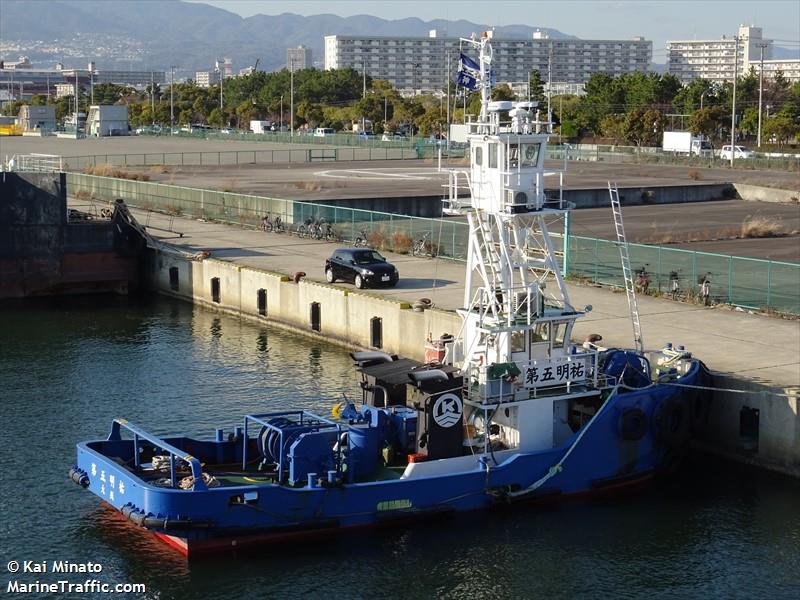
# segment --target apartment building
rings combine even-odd
[[[312,53],[311,49],[301,45],[295,48],[287,48],[287,64],[286,68],[290,71],[296,71],[313,67]]]
[[[632,40],[589,40],[549,38],[545,33],[537,31],[529,38],[493,38],[492,45],[495,53],[494,74],[497,82],[526,81],[531,70],[538,69],[544,80],[575,84],[584,83],[595,72],[605,72],[615,76],[636,71],[647,71],[652,57],[652,42],[639,37]],[[335,35],[325,36],[325,69],[349,68],[364,71],[373,78],[387,80],[398,89],[409,89],[427,92],[441,90],[455,76],[460,50],[474,56],[472,49],[454,37],[440,37],[434,29],[428,37],[343,36]]]
[[[209,88],[210,86],[218,84],[220,80],[220,74],[218,70],[212,70],[210,71],[197,71],[195,74],[195,82],[198,87]]]
[[[786,80],[792,83],[800,81],[800,59],[783,59],[781,60],[763,60],[764,77],[771,79],[775,77],[780,71]],[[751,62],[751,65],[758,73],[761,68],[761,61]]]
[[[667,42],[668,56],[668,72],[678,78],[684,85],[699,77],[714,82],[732,81],[735,69],[740,75],[749,70],[750,66],[760,62],[762,49],[765,61],[770,60],[772,56],[773,41],[763,38],[761,27],[741,25],[735,37],[723,37],[717,40],[688,40]]]

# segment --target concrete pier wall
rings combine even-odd
[[[187,253],[164,252],[151,255],[150,284],[156,290],[219,311],[267,323],[306,335],[338,343],[348,348],[377,349],[419,360],[424,359],[424,346],[427,338],[439,338],[443,333],[459,334],[461,322],[455,311],[432,309],[417,313],[409,303],[323,283],[301,280],[297,283],[285,275],[214,259],[194,260]],[[704,402],[692,416],[698,447],[743,462],[800,477],[800,419],[797,387],[787,390],[766,386],[750,379],[728,375],[716,375],[712,385],[720,390],[707,395]],[[380,345],[374,345],[373,319],[380,319]],[[312,304],[318,305],[318,328],[312,325]],[[265,301],[262,315],[259,311],[259,293]],[[748,391],[744,395],[727,389]]]
[[[69,222],[67,217],[66,178],[65,173],[21,173],[5,172],[0,178],[0,298],[20,298],[39,295],[57,295],[77,293],[110,292],[125,293],[138,282],[138,257],[119,254],[115,248],[115,227],[109,220]]]
[[[178,297],[212,309],[269,323],[307,335],[323,338],[353,348],[378,348],[415,359],[423,359],[425,342],[429,337],[438,338],[444,333],[457,334],[460,327],[460,319],[455,312],[432,308],[417,313],[409,303],[392,300],[365,292],[354,291],[323,283],[301,280],[297,283],[285,275],[213,259],[195,260],[185,254],[164,252],[152,256],[148,284],[161,293]],[[318,311],[318,324],[312,322],[312,304]],[[376,325],[380,336],[380,346],[373,345]],[[264,304],[259,308],[260,293]],[[380,319],[377,326],[372,319]]]
[[[756,381],[735,376],[716,374],[712,385],[718,389],[712,393],[706,406],[701,409],[701,414],[695,414],[695,433],[698,446],[707,451],[741,462],[800,477],[800,387],[783,388],[765,385]]]

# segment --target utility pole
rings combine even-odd
[[[170,135],[174,135],[174,76],[174,72],[175,66],[170,66],[171,73],[170,94]]]
[[[528,82],[527,89],[527,101],[530,102],[531,92],[530,93],[531,81],[531,74],[529,69],[528,73],[527,82]]]
[[[94,98],[93,91],[94,93],[93,87],[94,89],[93,78],[93,70],[90,69],[90,89],[91,101],[91,105],[94,105]],[[88,115],[88,110],[87,113]]]
[[[154,74],[151,70],[151,85],[150,89],[151,109],[151,124],[154,124]]]
[[[294,77],[293,75],[294,71],[293,67],[293,63],[290,63],[290,135],[293,140],[294,132],[294,91]]]
[[[548,67],[548,82],[547,103],[548,121],[552,120],[551,119],[551,105],[552,83],[552,70],[553,48],[553,44],[552,39],[549,44]]]
[[[283,124],[283,100],[284,96],[282,93],[280,96],[280,114],[279,133],[282,132]]]
[[[761,147],[762,121],[762,106],[763,86],[764,54],[765,43],[759,43],[758,45],[760,49],[760,61],[759,84],[759,94],[758,117],[757,142],[757,147]]]
[[[738,74],[738,47],[739,37],[734,35],[735,50],[734,51],[734,70],[733,83],[732,106],[731,129],[731,140],[730,144],[731,148],[730,157],[730,164],[733,168],[735,152],[735,126],[736,104],[736,86]]]
[[[362,99],[366,98],[366,58],[362,58],[362,74],[363,78],[362,91]],[[362,110],[361,127],[361,133],[365,133],[365,116]]]
[[[449,69],[450,69],[450,51],[448,47],[446,54],[445,69],[445,74],[447,81],[447,104],[446,115],[447,125],[446,146],[449,150],[450,132],[450,110],[449,106],[450,92],[450,87],[451,77]]]

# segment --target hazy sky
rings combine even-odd
[[[440,18],[451,20],[462,19],[492,25],[517,24],[555,28],[565,33],[588,39],[609,38],[627,39],[639,35],[653,41],[654,62],[666,62],[665,44],[667,40],[696,39],[714,39],[735,34],[738,24],[754,24],[763,28],[764,36],[779,41],[778,45],[796,49],[800,43],[800,0],[708,0],[702,1],[680,0],[663,1],[621,0],[612,1],[602,0],[485,0],[480,2],[469,0],[290,0],[201,0],[205,3],[220,7],[245,17],[260,13],[269,15],[287,12],[304,15],[331,13],[341,16],[368,14],[387,19],[415,17],[425,20]]]

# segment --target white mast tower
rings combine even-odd
[[[504,407],[503,411],[494,410],[492,422],[500,424],[510,437],[508,444],[528,450],[550,448],[559,436],[553,424],[567,409],[566,397],[598,396],[595,365],[597,352],[570,345],[570,336],[575,320],[582,314],[571,305],[549,234],[547,222],[563,217],[569,209],[562,198],[563,170],[544,171],[545,150],[553,126],[549,118],[542,122],[536,102],[490,101],[491,35],[485,32],[480,39],[461,39],[479,50],[481,112],[477,122],[469,122],[468,136],[471,169],[466,174],[471,193],[470,201],[459,203],[457,190],[458,172],[450,172],[449,210],[466,213],[470,232],[467,262],[462,328],[445,360],[460,368],[465,382],[465,405],[485,414],[487,406]],[[558,176],[558,188],[545,192],[545,175]],[[500,122],[505,113],[511,120]]]

